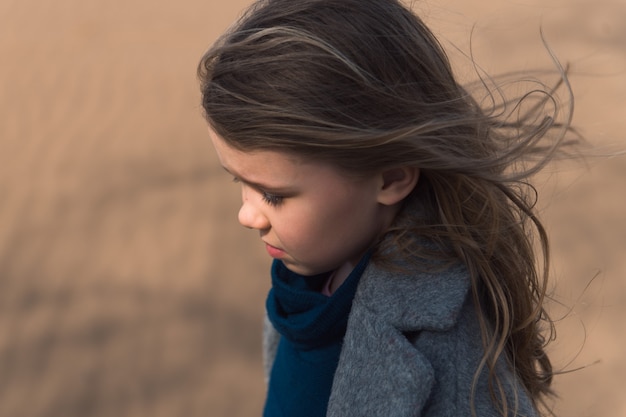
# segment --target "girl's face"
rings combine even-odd
[[[374,175],[364,179],[349,178],[332,166],[310,161],[285,153],[274,151],[243,152],[230,146],[212,131],[211,138],[222,166],[241,184],[242,204],[239,214],[239,221],[243,226],[257,230],[270,256],[282,260],[291,271],[304,275],[312,275],[339,269],[351,269],[380,234],[391,222],[393,215],[388,206],[378,202],[378,192],[382,185],[382,177]]]

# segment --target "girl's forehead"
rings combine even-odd
[[[269,163],[270,161],[279,162],[283,162],[294,165],[312,164],[315,163],[312,159],[295,153],[276,149],[242,149],[232,145],[212,130],[209,128],[209,134],[217,154],[221,162],[226,162],[225,159],[237,160],[241,162],[251,162],[255,160],[265,160]]]
[[[377,175],[382,170],[378,168],[366,169],[352,169],[353,164],[343,164],[332,159],[328,160],[321,159],[313,154],[291,150],[283,150],[274,148],[244,149],[233,145],[209,127],[209,134],[221,163],[228,171],[232,172],[228,165],[239,164],[242,170],[248,166],[265,166],[267,170],[286,172],[286,167],[292,171],[314,173],[318,170],[328,172],[332,171],[337,176],[352,182],[359,182]],[[350,155],[344,151],[341,156],[341,160],[349,159]]]
[[[230,174],[251,183],[273,184],[273,188],[285,187],[289,184],[298,183],[321,182],[329,185],[338,182],[356,184],[371,178],[374,174],[362,175],[347,172],[343,169],[328,162],[321,161],[288,151],[272,150],[242,150],[234,147],[212,131],[210,136],[221,164]]]

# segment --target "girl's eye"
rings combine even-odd
[[[264,202],[271,206],[276,206],[280,205],[283,201],[285,197],[276,195],[264,191],[260,191],[262,198]],[[238,177],[233,177],[233,182],[235,183],[239,183],[241,182]]]
[[[283,197],[281,196],[274,195],[266,192],[262,192],[262,197],[265,202],[271,206],[276,206],[280,205],[283,201]]]

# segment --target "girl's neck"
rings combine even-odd
[[[346,262],[337,269],[331,273],[327,287],[330,296],[343,284],[350,274],[356,265],[349,261]]]

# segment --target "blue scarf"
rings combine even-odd
[[[266,304],[269,318],[281,337],[271,372],[267,398],[263,417],[325,417],[335,371],[338,363],[343,338],[346,330],[348,317],[359,280],[370,258],[368,253],[361,260],[341,286],[329,297],[320,293],[321,289],[328,277],[329,273],[312,276],[303,276],[289,271],[281,261],[275,260],[272,266],[272,288],[269,293]]]

